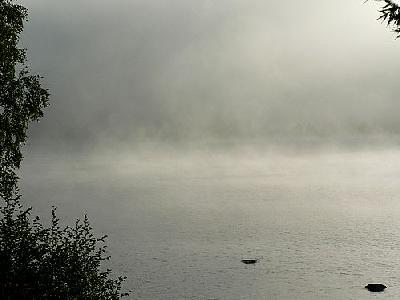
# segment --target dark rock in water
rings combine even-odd
[[[381,284],[369,284],[364,287],[369,290],[371,292],[380,292],[384,291],[384,289],[388,288],[385,285]]]
[[[242,263],[247,264],[253,264],[257,263],[258,260],[256,259],[245,259],[241,260]]]

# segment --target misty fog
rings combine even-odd
[[[128,276],[126,287],[133,290],[132,299],[369,299],[363,286],[369,282],[384,282],[389,286],[386,299],[400,299],[400,263],[398,259],[400,216],[398,179],[400,175],[400,101],[399,97],[400,43],[392,32],[377,20],[379,4],[375,1],[351,0],[274,1],[270,0],[83,0],[20,0],[30,9],[21,44],[27,48],[32,71],[42,75],[44,85],[51,93],[50,104],[40,122],[32,125],[20,174],[23,199],[46,221],[54,204],[63,222],[68,223],[87,212],[96,231],[109,234],[113,271]],[[241,263],[242,258],[259,258],[257,265],[248,266]]]
[[[105,148],[118,144],[131,145],[145,142],[194,142],[275,143],[348,144],[396,144],[400,128],[398,92],[398,79],[400,44],[391,32],[376,20],[378,4],[373,1],[365,3],[359,0],[317,1],[260,1],[228,0],[214,1],[156,0],[80,1],[24,0],[30,11],[30,19],[21,42],[28,47],[33,71],[44,75],[44,82],[51,92],[51,105],[41,123],[32,127],[31,143],[38,145],[62,145],[66,147],[89,145]]]

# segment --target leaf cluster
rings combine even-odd
[[[398,38],[400,37],[400,5],[391,0],[375,0],[380,2],[384,2],[384,6],[379,10],[381,16],[377,19],[387,24],[387,26],[392,27]]]
[[[121,285],[125,277],[110,278],[111,269],[102,269],[102,263],[111,257],[106,254],[105,236],[96,237],[86,215],[83,220],[77,220],[74,226],[61,227],[59,219],[54,208],[52,210],[52,218],[50,227],[44,227],[38,217],[31,220],[31,209],[24,209],[18,198],[7,201],[5,206],[0,208],[0,299],[40,299],[47,300],[54,299],[77,300],[116,300],[128,294],[121,292]]]
[[[27,10],[23,6],[15,4],[12,0],[0,0],[0,196],[8,198],[16,191],[17,176],[16,171],[20,166],[22,159],[21,147],[26,142],[28,125],[31,121],[38,121],[43,115],[43,110],[48,104],[49,92],[41,86],[41,76],[30,74],[26,61],[26,50],[18,47],[20,36],[27,17]]]

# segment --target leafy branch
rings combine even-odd
[[[379,10],[380,15],[381,16],[377,19],[380,20],[388,26],[393,28],[393,33],[394,31],[399,39],[400,35],[400,5],[395,2],[392,0],[374,0],[380,2],[384,2],[384,3],[383,7]]]

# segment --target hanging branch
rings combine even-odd
[[[384,5],[379,11],[381,15],[378,19],[387,24],[387,26],[392,27],[398,38],[400,37],[400,5],[396,3],[392,0],[375,0],[377,1],[386,3]]]

